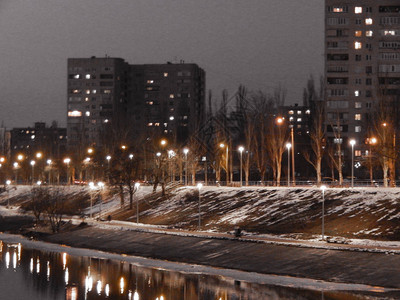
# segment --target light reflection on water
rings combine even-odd
[[[142,268],[126,262],[106,259],[74,256],[63,253],[42,251],[24,248],[19,244],[8,244],[0,241],[0,299],[28,299],[32,300],[61,299],[73,300],[84,299],[172,300],[223,300],[244,299],[248,300],[271,299],[346,299],[346,293],[323,293],[316,291],[303,290],[240,282],[221,277],[190,274],[183,274],[178,272],[157,270],[149,268]]]

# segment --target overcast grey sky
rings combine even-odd
[[[6,127],[31,126],[33,122],[57,120],[64,127],[66,123],[66,91],[67,57],[109,56],[123,58],[131,64],[156,63],[179,60],[196,63],[206,71],[207,89],[211,89],[215,98],[219,98],[224,87],[232,96],[240,83],[246,85],[250,89],[267,91],[281,83],[287,87],[289,103],[300,102],[303,88],[310,73],[318,77],[323,71],[323,29],[324,1],[318,0],[106,0],[0,0],[0,70],[1,82],[0,120]]]

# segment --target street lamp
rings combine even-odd
[[[201,225],[201,194],[200,192],[203,185],[201,183],[197,184],[199,196],[198,194],[198,228],[200,231]]]
[[[326,186],[324,185],[323,184],[320,188],[322,192],[322,240],[325,240],[324,233],[324,206],[325,198],[324,193],[325,195]]]
[[[174,179],[172,173],[172,159],[175,155],[175,152],[172,150],[168,150],[169,165],[169,169],[170,179],[171,182],[175,180]]]
[[[223,144],[225,143],[221,143],[220,146],[220,148],[224,148],[226,146],[226,181],[228,185],[229,179],[229,157],[228,159],[229,153],[229,149],[228,145]]]
[[[32,180],[31,178],[32,182],[32,186],[34,183],[34,167],[36,162],[33,160],[31,160],[30,163],[32,167]]]
[[[14,162],[13,165],[13,166],[15,170],[15,184],[18,184],[18,170],[19,166],[18,162]]]
[[[188,179],[187,175],[188,177],[187,171],[188,173],[188,162],[187,157],[189,150],[188,148],[184,148],[183,151],[183,152],[185,155],[185,185],[186,187],[188,183]]]
[[[9,195],[9,191],[10,187],[9,187],[11,183],[11,180],[6,180],[6,182],[7,188],[6,186],[7,192],[7,208],[11,207],[10,206],[10,202],[9,202],[10,200]]]
[[[372,156],[372,146],[377,144],[377,139],[374,137],[373,137],[369,139],[369,157],[370,179],[372,187],[374,183],[373,180],[373,175]]]
[[[242,154],[244,150],[244,147],[242,146],[241,145],[238,149],[240,153],[240,185],[242,188],[242,181],[243,183],[242,178]]]
[[[138,195],[136,195],[136,215],[137,225],[139,222],[139,206]],[[139,181],[138,183],[137,181],[134,186],[135,186],[136,192],[137,193],[139,189],[140,185]]]
[[[165,146],[167,145],[167,141],[164,139],[163,139],[160,141],[160,145],[164,147]]]
[[[354,188],[354,146],[356,143],[357,142],[353,139],[351,139],[350,142],[350,144],[352,148],[352,158],[351,175],[351,187]]]
[[[133,154],[129,154],[129,156],[128,156],[130,160],[132,160],[134,156]]]
[[[92,154],[94,152],[93,148],[88,148],[87,151],[88,154]]]
[[[67,164],[67,183],[69,186],[70,182],[69,169],[69,165],[71,161],[71,159],[69,158],[65,158],[63,162],[66,164]]]
[[[48,184],[50,184],[51,174],[51,168],[52,160],[50,159],[49,158],[46,162],[48,166],[49,170],[48,177]]]
[[[107,175],[108,179],[108,182],[110,182],[110,164],[111,156],[109,155],[106,156],[107,163],[107,167],[108,171],[107,169],[108,177]]]
[[[287,175],[288,179],[288,187],[290,187],[290,150],[292,146],[292,144],[291,143],[288,143],[287,142],[286,147],[288,151],[288,177]]]

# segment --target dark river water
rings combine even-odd
[[[169,271],[140,267],[128,262],[99,258],[72,256],[66,253],[43,251],[25,248],[19,244],[10,244],[0,241],[0,299],[26,299],[30,300],[63,299],[73,300],[82,299],[174,300],[209,300],[220,300],[241,299],[245,300],[274,299],[362,299],[367,298],[366,293],[340,292],[325,292],[241,282],[220,276],[210,276]],[[368,299],[389,299],[388,295],[369,294]]]

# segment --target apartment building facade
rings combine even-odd
[[[183,144],[203,121],[205,113],[205,72],[195,64],[178,63],[131,65],[120,58],[92,58],[68,59],[68,114],[67,118],[68,144],[70,148],[91,146],[104,144],[103,137],[107,129],[119,123],[117,128],[126,128],[131,139],[147,137],[165,137],[177,144]]]
[[[372,119],[373,114],[378,108],[379,97],[383,94],[399,98],[400,94],[400,2],[396,0],[365,0],[359,1],[325,0],[325,72],[326,84],[325,88],[326,118],[325,124],[327,131],[328,138],[331,142],[344,144],[342,148],[345,154],[350,154],[349,139],[356,139],[355,156],[361,157],[367,154],[366,146],[371,130],[374,125]]]

